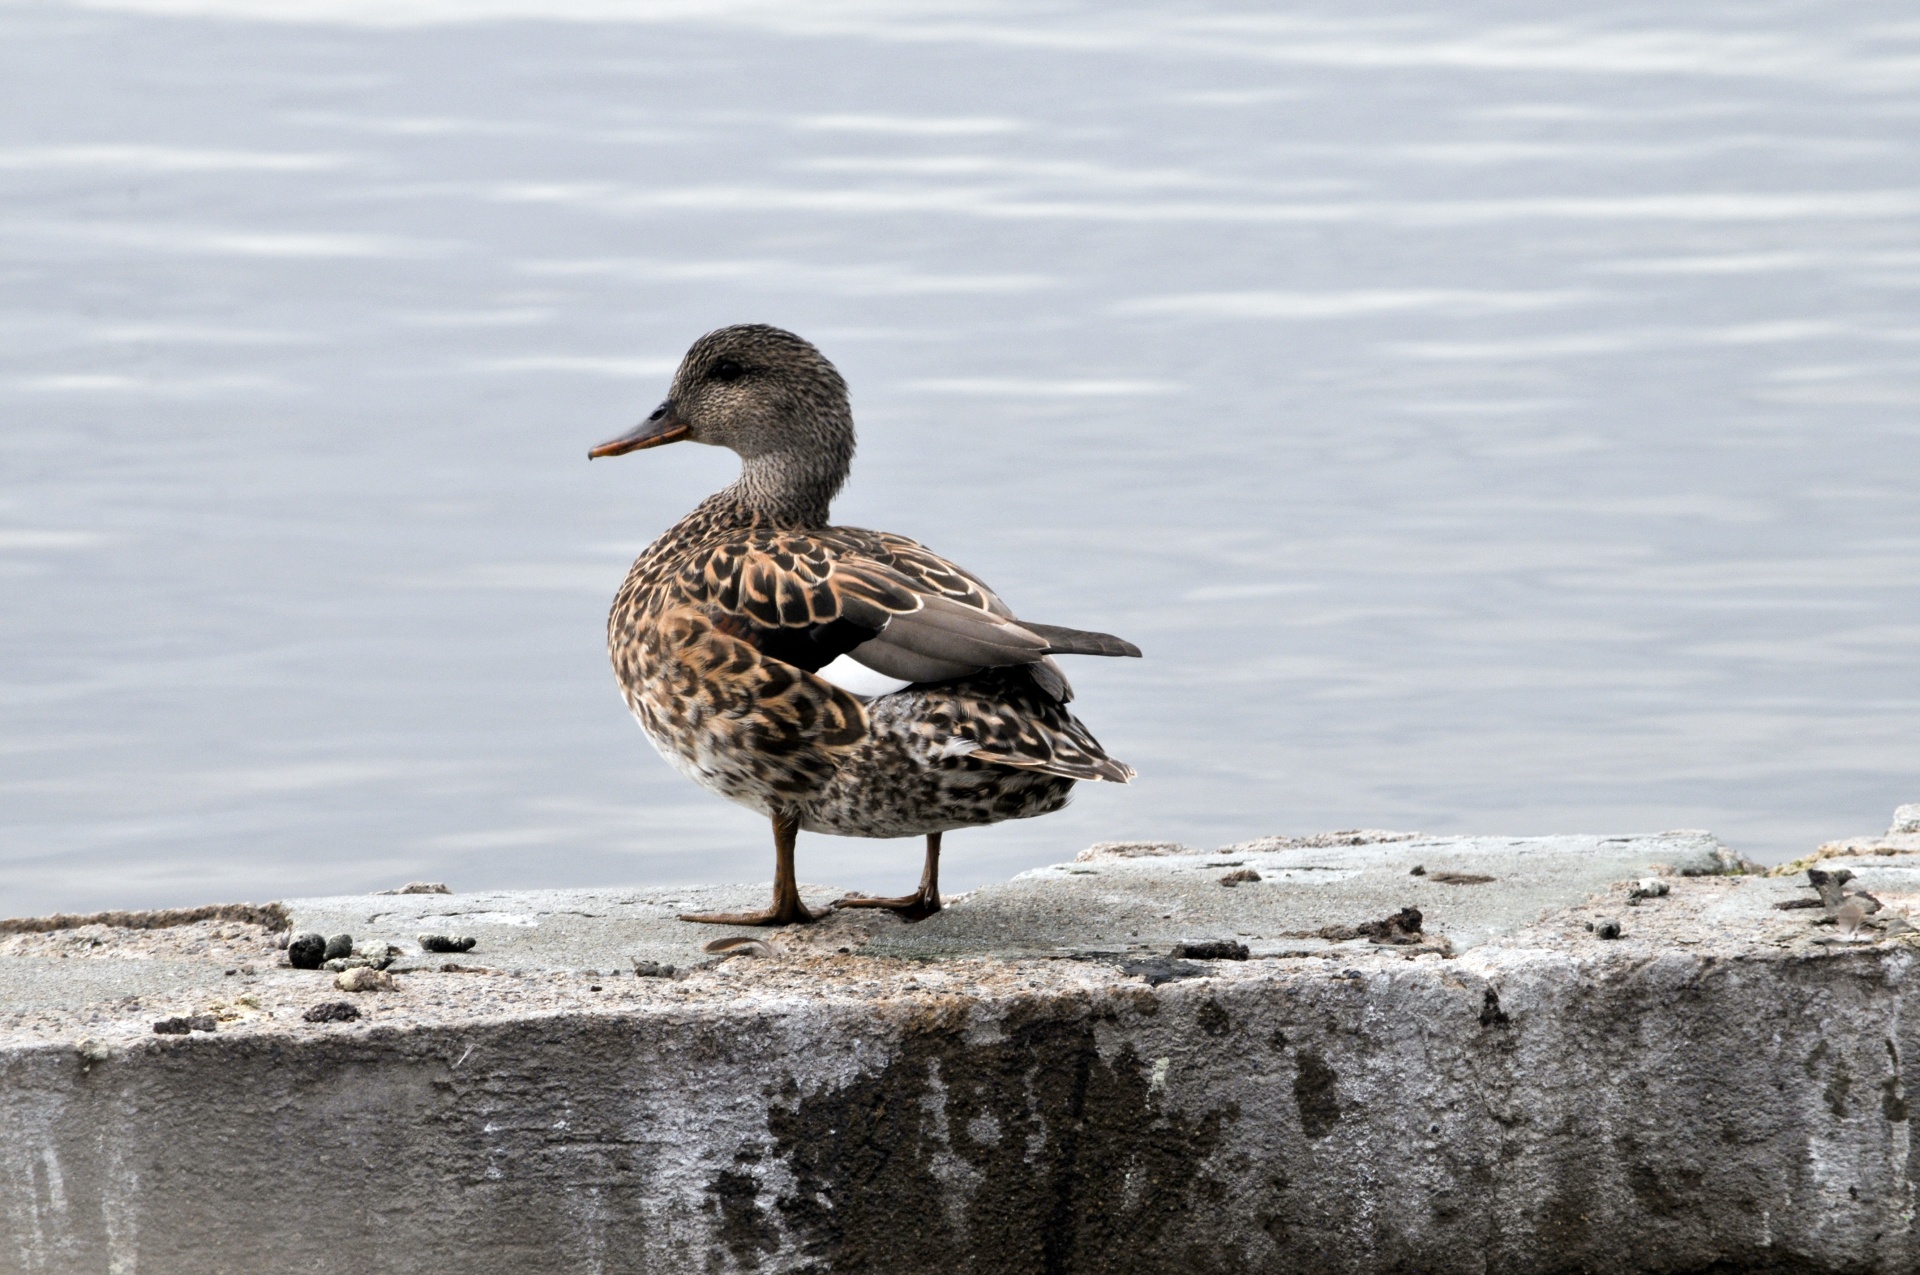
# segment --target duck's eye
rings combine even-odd
[[[708,379],[719,382],[728,383],[737,380],[745,374],[746,370],[739,362],[729,358],[723,358],[712,365],[707,374]]]

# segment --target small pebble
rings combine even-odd
[[[287,958],[292,967],[300,969],[318,969],[325,958],[327,943],[325,937],[317,933],[304,933],[290,940],[286,948]]]
[[[1599,922],[1594,926],[1594,931],[1599,938],[1605,940],[1619,939],[1622,935],[1620,923],[1615,920],[1607,919]]]
[[[345,958],[351,955],[353,951],[353,937],[349,934],[337,934],[326,939],[323,955],[323,959],[329,960]]]
[[[217,1031],[217,1021],[212,1014],[196,1014],[194,1015],[170,1017],[156,1021],[153,1025],[153,1031],[160,1034],[174,1034],[185,1035],[192,1031],[209,1032]]]
[[[1409,875],[1418,877],[1427,875],[1427,871],[1423,865],[1416,864],[1410,870]]]
[[[335,978],[335,986],[343,992],[395,991],[395,983],[391,975],[370,966],[360,966],[345,971]]]
[[[377,945],[370,948],[363,948],[359,953],[341,958],[330,959],[324,962],[324,968],[335,973],[356,967],[370,966],[376,969],[387,969],[399,954],[399,949],[386,945]]]
[[[417,936],[417,941],[423,952],[438,953],[464,953],[472,950],[477,945],[477,939],[470,936],[455,937],[438,934],[422,934]]]
[[[343,1022],[356,1020],[361,1017],[360,1010],[350,1002],[342,1001],[322,1003],[311,1007],[302,1014],[304,1021],[317,1023],[328,1022]]]

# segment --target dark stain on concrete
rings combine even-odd
[[[1159,957],[1123,962],[1120,967],[1126,975],[1144,978],[1150,987],[1182,979],[1204,977],[1209,972],[1205,967],[1188,961]]]
[[[1509,1016],[1503,1011],[1497,991],[1489,986],[1484,992],[1482,1005],[1478,1017],[1481,1027],[1506,1027],[1510,1021]]]
[[[1844,1060],[1837,1060],[1834,1066],[1831,1077],[1823,1092],[1823,1098],[1828,1108],[1835,1118],[1845,1118],[1847,1114],[1847,1105],[1852,1085],[1852,1079]]]
[[[1209,1000],[1198,1007],[1195,1017],[1196,1023],[1205,1034],[1211,1037],[1225,1036],[1231,1029],[1231,1020],[1226,1010],[1219,1005],[1217,1001]]]
[[[1341,1117],[1337,1088],[1337,1074],[1316,1051],[1304,1049],[1299,1051],[1293,1093],[1303,1130],[1308,1138],[1316,1140],[1327,1135]]]
[[[1881,1107],[1884,1118],[1893,1123],[1906,1122],[1909,1117],[1909,1108],[1902,1091],[1900,1060],[1895,1042],[1890,1039],[1885,1042],[1891,1073],[1882,1084],[1882,1098]]]
[[[1859,1264],[1840,1264],[1770,1247],[1745,1249],[1735,1256],[1703,1266],[1696,1266],[1677,1271],[1674,1275],[1874,1275],[1878,1268]]]
[[[1168,1110],[1149,1091],[1148,1066],[1128,1047],[1108,1062],[1096,1047],[1095,1026],[1117,1012],[1085,1003],[1041,1008],[1011,1018],[1000,1041],[968,1042],[962,1021],[928,1019],[911,1026],[889,1066],[844,1088],[774,1103],[769,1128],[796,1184],[775,1206],[799,1250],[822,1272],[963,1272],[967,1275],[1127,1275],[1166,1271],[1243,1272],[1247,1258],[1203,1229],[1227,1191],[1206,1169],[1235,1108],[1192,1117]]]
[[[708,1208],[719,1215],[718,1235],[736,1263],[746,1270],[759,1267],[761,1256],[778,1250],[780,1239],[778,1229],[758,1202],[759,1183],[751,1173],[722,1170],[707,1187],[710,1197]]]
[[[1637,1201],[1651,1214],[1664,1218],[1681,1216],[1700,1206],[1706,1177],[1697,1167],[1673,1161],[1673,1149],[1645,1146],[1637,1139],[1629,1137],[1617,1140],[1618,1152],[1626,1163],[1627,1184]]]

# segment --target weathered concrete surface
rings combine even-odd
[[[1691,831],[1635,837],[1447,838],[1415,837],[1350,845],[1299,844],[1272,837],[1215,851],[1129,855],[1125,845],[1083,854],[1073,862],[1029,871],[1007,883],[985,887],[969,899],[971,905],[877,937],[868,950],[895,955],[949,955],[978,951],[1040,955],[1166,947],[1193,938],[1236,937],[1258,955],[1308,954],[1330,946],[1316,934],[1323,927],[1378,917],[1410,905],[1422,910],[1428,928],[1445,934],[1457,952],[1531,924],[1541,912],[1606,888],[1608,883],[1664,870],[1687,875],[1721,874],[1737,868],[1737,860],[1708,833]],[[1259,878],[1223,888],[1222,879],[1238,871]]]
[[[768,938],[772,955],[699,964],[699,931],[666,918],[689,892],[606,891],[537,896],[407,896],[290,903],[296,929],[351,922],[357,938],[402,946],[395,992],[347,995],[325,973],[283,969],[263,927],[214,921],[136,936],[95,926],[0,940],[0,1068],[0,1271],[256,1272],[260,1270],[1092,1272],[1231,1271],[1908,1271],[1920,1268],[1906,1072],[1920,1037],[1903,997],[1915,981],[1913,935],[1833,924],[1802,882],[1757,876],[1683,876],[1727,861],[1708,838],[1243,847],[1207,856],[1098,857],[977,893],[919,928],[857,913]],[[1320,936],[1414,902],[1458,953]],[[1920,857],[1848,858],[1887,917],[1920,900]],[[1169,941],[1238,936],[1265,959],[1157,963]],[[473,933],[481,943],[451,960],[409,948],[416,931]],[[220,1030],[159,1037],[155,1018],[211,1012]],[[363,1011],[357,1022],[306,1022],[303,1010],[345,999]],[[633,978],[630,958],[694,965],[672,978]],[[1628,884],[1653,875],[1669,893],[1631,900]],[[1233,858],[1262,880],[1221,885]],[[1436,872],[1494,881],[1435,883]]]
[[[1920,853],[1920,804],[1898,806],[1888,831],[1882,835],[1847,838],[1822,844],[1811,854],[1773,869],[1771,874],[1791,876],[1817,865],[1839,867],[1851,865],[1827,865],[1823,861],[1831,859],[1850,859],[1860,857],[1895,857]]]

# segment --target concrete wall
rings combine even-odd
[[[1212,964],[1211,975],[1151,987],[1101,967],[1050,975],[1036,965],[991,991],[940,991],[918,983],[913,962],[863,985],[797,991],[808,970],[697,1002],[407,1027],[155,1037],[113,1049],[66,1044],[0,1050],[0,1270],[222,1272],[1126,1272],[1910,1271],[1920,1268],[1905,1063],[1920,1045],[1903,945],[1732,953],[1613,944],[1563,952],[1521,945],[1445,960],[1394,956]]]

